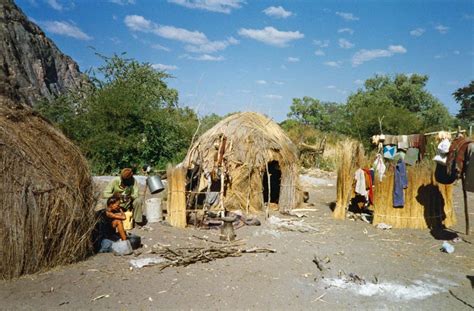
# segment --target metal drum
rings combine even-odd
[[[160,192],[164,190],[165,188],[159,176],[149,176],[146,181],[146,182],[151,194],[155,194]]]

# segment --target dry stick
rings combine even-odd
[[[269,218],[268,217],[268,210],[270,202],[271,194],[271,184],[269,170],[268,163],[267,159],[265,159],[266,165],[267,176],[268,192],[267,204],[265,214],[265,219]]]
[[[470,231],[469,224],[469,217],[468,208],[467,197],[467,193],[465,187],[465,175],[463,174],[461,178],[462,180],[463,197],[464,201],[465,223],[466,221],[466,235],[469,235]]]

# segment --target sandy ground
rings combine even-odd
[[[274,254],[244,254],[240,257],[220,259],[209,263],[199,263],[183,267],[170,267],[161,271],[155,266],[130,270],[130,260],[149,257],[146,253],[156,242],[176,246],[214,246],[218,244],[193,237],[197,236],[216,241],[218,233],[214,230],[176,229],[159,223],[149,224],[152,230],[134,229],[135,233],[141,235],[145,245],[140,256],[119,257],[109,253],[92,256],[86,261],[54,269],[47,272],[23,277],[17,280],[0,282],[0,310],[34,309],[90,310],[94,309],[137,310],[159,309],[174,310],[304,310],[312,309],[335,310],[361,309],[380,310],[472,310],[474,303],[474,233],[465,237],[461,190],[457,185],[454,198],[458,224],[449,232],[433,234],[426,230],[395,229],[383,231],[361,221],[338,221],[331,218],[330,204],[336,198],[335,179],[330,175],[315,179],[305,178],[310,194],[310,208],[317,209],[303,218],[284,217],[313,226],[317,230],[303,233],[280,230],[262,219],[262,227],[247,226],[236,230],[237,238],[243,242],[242,248],[261,247],[276,249]],[[466,240],[453,244],[456,252],[449,254],[439,251],[444,238],[452,238],[456,233]],[[322,264],[322,272],[313,261],[315,255]],[[474,204],[474,194],[469,194],[471,209]],[[280,219],[284,216],[272,214]]]

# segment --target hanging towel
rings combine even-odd
[[[405,150],[409,148],[408,140],[408,136],[406,135],[401,135],[399,136],[398,137],[398,149],[403,149]]]
[[[356,182],[355,191],[356,193],[361,195],[367,197],[366,183],[365,178],[365,174],[363,170],[359,168],[359,169],[356,170],[355,174],[355,178]]]
[[[408,164],[412,166],[415,165],[418,160],[419,154],[419,149],[415,148],[409,148],[406,153],[405,158],[404,160],[406,164]]]
[[[465,190],[470,192],[474,192],[474,143],[470,143],[467,151],[466,158],[465,167]]]
[[[418,148],[419,150],[419,156],[420,160],[423,159],[424,154],[426,149],[426,139],[424,135],[422,134],[414,134],[412,135],[408,135],[408,139],[409,147],[412,148]]]
[[[369,203],[373,205],[373,180],[372,173],[373,175],[373,170],[367,169],[363,169],[363,170],[365,174],[366,190],[367,188],[368,192]]]
[[[386,170],[386,166],[385,165],[381,154],[377,154],[376,157],[375,162],[374,160],[373,166],[375,170],[375,172],[378,177],[380,182],[382,181],[384,175]]]
[[[404,205],[404,189],[406,189],[408,185],[406,169],[405,163],[401,160],[399,160],[395,166],[394,179],[393,202],[393,206],[396,207],[403,207]]]
[[[385,158],[389,159],[393,159],[394,156],[397,150],[398,149],[394,146],[385,146],[383,150],[383,154]]]

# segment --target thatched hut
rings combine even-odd
[[[190,148],[183,163],[185,168],[196,177],[197,182],[188,189],[195,192],[216,191],[222,193],[223,204],[227,210],[238,209],[249,212],[261,211],[268,205],[275,206],[281,213],[287,213],[299,205],[302,199],[301,193],[298,189],[299,170],[298,159],[298,150],[277,123],[260,114],[252,112],[244,112],[232,115],[221,121],[201,136]],[[225,172],[225,188],[221,178],[221,172]]]
[[[93,184],[87,163],[77,147],[44,119],[32,112],[29,108],[0,97],[0,166],[1,170],[0,189],[0,278],[6,279],[38,271],[58,265],[73,262],[85,257],[91,250],[91,232],[94,226],[93,199]]]

